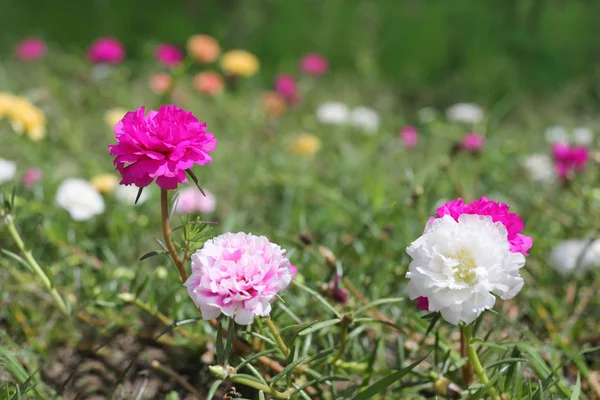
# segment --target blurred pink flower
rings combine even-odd
[[[555,163],[556,174],[561,178],[565,178],[574,173],[583,171],[590,158],[588,149],[585,147],[570,147],[569,145],[560,143],[555,143],[552,148],[553,155]]]
[[[281,74],[276,77],[275,84],[275,88],[278,93],[283,97],[288,104],[292,104],[296,102],[300,99],[295,79],[291,75],[287,74]]]
[[[429,311],[429,302],[427,297],[425,297],[421,296],[416,299],[416,307],[420,310],[425,311]]]
[[[206,242],[203,248],[197,251],[192,257],[192,273],[185,285],[191,298],[200,310],[204,320],[216,319],[221,314],[234,318],[236,323],[243,325],[250,325],[256,316],[266,316],[270,314],[271,308],[270,303],[278,292],[290,284],[292,277],[289,260],[285,257],[285,251],[279,246],[269,241],[266,237],[243,233],[225,233]]]
[[[301,61],[300,64],[301,69],[305,74],[315,76],[322,76],[327,72],[329,67],[327,59],[323,56],[319,54],[315,53],[309,53],[304,56]]]
[[[29,168],[24,172],[23,179],[23,184],[25,188],[31,188],[38,182],[42,179],[43,175],[42,171],[40,169],[36,168]]]
[[[31,37],[23,40],[18,43],[15,48],[15,54],[18,59],[22,61],[31,61],[40,58],[45,54],[46,50],[46,45],[44,41],[40,39]]]
[[[461,144],[461,148],[468,151],[473,152],[477,152],[482,150],[485,145],[486,141],[485,137],[477,133],[469,133],[462,139]]]
[[[98,38],[89,48],[87,55],[90,62],[97,64],[99,63],[115,65],[121,63],[125,56],[125,50],[123,45],[118,39],[111,37]]]
[[[118,144],[109,146],[109,152],[115,157],[114,164],[123,177],[120,184],[127,185],[135,184],[138,188],[150,185],[156,178],[157,185],[163,189],[176,189],[179,183],[187,183],[186,171],[196,164],[203,165],[210,163],[213,159],[208,155],[216,148],[217,142],[212,133],[206,132],[206,124],[202,123],[190,112],[185,111],[173,105],[159,107],[158,111],[151,110],[145,115],[145,106],[127,113],[120,122],[115,125],[114,131]]]
[[[184,60],[184,56],[181,50],[175,46],[171,44],[163,44],[158,45],[155,50],[155,56],[158,61],[162,64],[168,67],[172,68],[177,66]]]
[[[204,71],[198,73],[194,78],[194,86],[197,91],[204,94],[212,96],[216,95],[222,92],[224,88],[224,81],[222,75],[216,72],[210,71]]]
[[[162,94],[166,92],[169,88],[171,84],[172,79],[170,74],[165,72],[161,72],[155,74],[151,76],[150,80],[149,85],[152,91],[157,94]]]
[[[180,190],[178,194],[178,198],[175,209],[180,213],[193,213],[210,214],[216,209],[216,200],[213,194],[204,189],[205,195],[203,195],[197,187],[193,186]]]
[[[493,222],[500,222],[506,227],[507,233],[507,238],[510,244],[510,251],[514,253],[521,253],[525,256],[528,256],[527,250],[532,247],[532,238],[519,233],[524,229],[524,223],[519,215],[509,212],[509,207],[507,204],[490,200],[483,196],[482,198],[466,205],[461,198],[452,201],[444,204],[436,210],[437,216],[441,218],[445,215],[450,215],[453,219],[457,221],[461,214],[471,214],[485,216],[491,216]]]
[[[345,304],[348,302],[349,298],[348,294],[348,290],[340,287],[341,277],[340,275],[336,273],[333,279],[329,284],[329,289],[330,297],[335,301],[341,304]]]
[[[415,148],[418,144],[418,134],[417,129],[413,126],[407,126],[402,129],[400,134],[400,138],[402,142],[407,149],[411,149]]]
[[[298,271],[297,267],[291,264],[289,266],[289,270],[291,271],[292,277],[291,279],[293,280],[297,274],[298,272]]]

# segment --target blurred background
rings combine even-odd
[[[130,65],[152,51],[152,41],[171,42],[183,46],[188,37],[199,32],[215,36],[225,48],[244,48],[256,54],[261,61],[262,79],[270,83],[275,73],[295,67],[299,55],[312,50],[327,55],[334,71],[392,83],[404,102],[434,105],[464,98],[488,104],[508,98],[570,97],[568,103],[576,107],[596,108],[600,103],[600,43],[596,34],[600,21],[600,2],[593,0],[506,0],[500,1],[386,0],[179,0],[166,2],[161,0],[62,0],[58,3],[44,0],[3,1],[0,17],[2,30],[0,55],[9,55],[15,42],[30,35],[39,37],[70,52],[83,52],[98,36],[116,36],[125,43]]]

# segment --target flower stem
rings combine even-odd
[[[58,292],[53,286],[51,281],[35,259],[30,250],[27,250],[24,242],[16,228],[14,220],[10,214],[4,217],[8,230],[20,251],[24,256],[28,264],[40,278],[47,289],[50,293],[59,308],[66,316],[70,313],[64,301]]]
[[[468,325],[464,325],[464,333],[467,351],[467,355],[469,359],[473,365],[475,372],[480,381],[483,385],[487,385],[490,382],[481,363],[478,356],[475,348],[472,343],[473,335],[473,324]],[[502,400],[495,388],[491,387],[488,390],[489,395],[495,400]]]
[[[175,371],[167,366],[163,365],[157,360],[153,360],[150,364],[152,368],[163,373],[163,374],[167,375],[172,378],[176,381],[183,387],[191,393],[195,398],[199,400],[203,400],[204,396],[193,386],[191,384]]]
[[[264,393],[272,395],[275,399],[290,399],[291,394],[284,392],[279,392],[266,385],[260,383],[253,380],[242,377],[236,376],[233,376],[226,379],[232,382],[241,384],[259,390],[263,391]]]
[[[167,190],[161,188],[161,208],[162,228],[164,240],[172,260],[175,265],[180,276],[181,281],[185,282],[189,277],[183,263],[179,257],[171,236],[171,230],[169,222],[168,194]]]
[[[463,381],[466,386],[470,386],[474,381],[473,364],[469,358],[465,363],[462,368],[462,375]],[[466,327],[462,324],[460,327],[460,349],[462,357],[468,357],[467,350],[467,340],[465,335],[465,331]]]
[[[277,328],[272,321],[269,315],[264,320],[267,326],[274,337],[277,344],[279,348],[283,353],[285,357],[289,357],[290,351],[282,339]]]
[[[340,324],[342,328],[340,343],[338,351],[331,362],[332,365],[334,365],[341,359],[345,352],[347,344],[347,336],[349,328],[352,322],[352,317],[348,316],[349,315],[344,315]]]

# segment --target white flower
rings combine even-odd
[[[328,102],[319,106],[316,112],[316,116],[319,121],[323,124],[328,124],[339,125],[347,123],[349,115],[349,109],[347,105],[343,103],[339,102]]]
[[[553,126],[546,129],[545,133],[545,137],[548,143],[561,143],[565,144],[569,143],[569,132],[562,126]]]
[[[600,266],[600,240],[596,240],[590,244],[588,240],[576,239],[568,239],[557,244],[552,250],[549,255],[549,262],[552,267],[563,276],[567,276],[572,274],[577,275],[581,275],[586,271],[594,267]]]
[[[86,180],[77,178],[69,178],[62,181],[57,190],[56,199],[56,204],[68,211],[72,219],[79,221],[83,221],[88,220],[99,214],[103,213],[105,209],[104,201],[100,193]]]
[[[118,185],[115,190],[114,194],[117,200],[122,203],[132,205],[140,205],[147,201],[150,196],[147,187],[143,190],[136,204],[135,201],[138,194],[139,188],[134,185]]]
[[[580,127],[573,129],[570,133],[564,126],[553,126],[546,129],[545,134],[546,141],[552,144],[556,143],[567,144],[571,144],[583,146],[590,146],[594,140],[594,135],[590,128],[584,127]]]
[[[584,127],[578,127],[573,130],[571,135],[573,143],[577,145],[585,146],[589,146],[593,143],[594,139],[594,135],[590,128]]]
[[[380,118],[377,112],[369,108],[361,106],[354,109],[350,112],[349,119],[350,124],[367,132],[368,133],[372,133],[376,132],[379,128],[380,122]]]
[[[505,226],[500,222],[493,223],[490,216],[469,215],[464,214],[459,217],[458,222],[448,215],[429,222],[422,236],[408,247],[407,252],[413,259],[405,276],[410,279],[408,286],[408,294],[412,300],[422,296],[428,298],[430,311],[439,311],[444,319],[453,324],[457,324],[461,321],[471,324],[484,310],[493,308],[496,300],[494,294],[505,300],[514,297],[523,287],[524,282],[518,271],[525,263],[525,257],[520,253],[511,253]]]
[[[538,182],[547,183],[551,183],[555,181],[556,177],[553,160],[546,154],[534,154],[527,157],[522,161],[522,165],[529,177],[531,179]]]
[[[8,182],[12,180],[15,176],[17,167],[16,163],[0,158],[0,184]]]
[[[459,122],[471,124],[477,124],[482,121],[484,116],[483,111],[481,107],[475,104],[469,103],[458,103],[448,108],[446,112],[448,119],[453,122]]]

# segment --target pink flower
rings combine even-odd
[[[98,38],[90,47],[87,54],[89,61],[96,64],[101,63],[115,65],[121,63],[125,56],[125,50],[123,44],[117,39],[112,37]]]
[[[416,307],[420,310],[425,311],[429,311],[429,302],[427,297],[425,297],[421,296],[416,299]]]
[[[469,133],[462,139],[461,144],[461,148],[468,151],[473,152],[477,152],[482,150],[486,142],[486,138],[481,135],[476,133]]]
[[[340,285],[341,279],[342,279],[340,275],[336,273],[333,278],[329,285],[328,291],[331,299],[341,304],[346,304],[349,298],[348,294],[348,290],[341,287]]]
[[[149,85],[152,91],[157,94],[162,94],[166,92],[169,88],[171,84],[172,79],[169,73],[164,72],[160,72],[155,74],[150,77]]]
[[[180,213],[193,213],[210,214],[216,209],[216,200],[213,194],[204,189],[206,195],[203,195],[197,187],[193,186],[180,190],[178,195],[178,199],[175,208],[176,211]]]
[[[114,164],[122,176],[121,185],[128,185],[134,184],[139,187],[145,187],[152,183],[156,177],[156,184],[164,189],[176,189],[179,183],[187,183],[186,171],[196,164],[203,165],[213,161],[209,154],[216,148],[217,142],[212,133],[206,132],[206,124],[202,123],[190,112],[185,111],[173,105],[159,107],[158,112],[153,110],[144,115],[145,107],[127,113],[120,122],[115,125],[114,131],[118,144],[109,146],[109,152],[115,157]]]
[[[287,74],[281,74],[276,77],[275,83],[275,89],[285,100],[288,104],[292,104],[296,102],[300,99],[295,79],[291,75]]]
[[[181,50],[175,46],[171,44],[159,44],[156,48],[155,52],[155,56],[158,61],[162,64],[170,68],[178,66],[183,60],[184,56]]]
[[[22,61],[31,61],[40,58],[45,54],[46,50],[46,46],[45,42],[40,39],[31,37],[21,41],[16,45],[15,50],[15,54],[18,59]]]
[[[400,134],[400,138],[402,142],[407,149],[412,149],[416,147],[418,143],[418,134],[417,129],[413,126],[407,126],[402,129]]]
[[[31,188],[38,182],[42,179],[43,175],[41,170],[37,168],[30,168],[25,171],[23,178],[23,184],[25,188]]]
[[[329,67],[327,59],[321,55],[316,53],[310,53],[305,55],[302,59],[300,63],[300,67],[302,71],[308,75],[317,76],[322,76],[327,72]]]
[[[268,316],[271,310],[270,302],[278,292],[290,284],[292,277],[289,260],[285,257],[285,250],[269,241],[266,237],[243,233],[226,233],[206,242],[203,248],[197,251],[192,257],[192,273],[185,285],[191,298],[202,313],[202,318],[206,320],[215,319],[221,314],[235,318],[235,322],[242,325],[251,324],[255,316]]]
[[[574,173],[583,171],[590,158],[588,149],[585,147],[570,147],[569,145],[560,143],[555,143],[552,148],[556,172],[559,177],[563,179]]]
[[[291,272],[291,279],[293,280],[297,274],[298,272],[298,271],[297,267],[291,264],[290,263],[289,268]]]
[[[524,229],[524,224],[520,216],[510,212],[507,204],[489,200],[484,195],[482,198],[469,204],[465,204],[461,198],[459,198],[443,205],[436,210],[437,216],[441,218],[445,215],[450,215],[454,220],[458,221],[459,216],[463,214],[473,214],[478,215],[491,216],[493,222],[501,222],[506,228],[508,233],[507,238],[510,244],[510,251],[514,253],[521,253],[525,256],[528,256],[527,250],[532,247],[532,238],[519,233]]]

